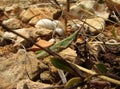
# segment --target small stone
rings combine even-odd
[[[2,35],[3,39],[15,40],[17,37],[18,36],[10,32],[5,32],[3,36]]]
[[[69,14],[76,18],[91,18],[91,17],[94,13],[93,9],[96,2],[93,0],[88,0],[90,1],[86,0],[80,0],[80,2],[78,1],[75,5],[71,6],[70,11],[70,13]]]
[[[47,82],[50,83],[52,81],[50,80],[54,80],[53,79],[49,71],[44,71],[44,72],[40,74],[40,78],[43,82]]]
[[[30,25],[34,25],[40,20],[38,19],[42,19],[42,16],[40,15],[33,17],[29,22]]]
[[[27,22],[33,18],[35,16],[40,14],[41,13],[41,9],[37,7],[31,7],[33,8],[28,8],[28,9],[23,11],[22,13],[21,11],[20,17],[22,21]]]
[[[95,18],[87,19],[86,20],[86,21],[89,25],[87,25],[84,26],[87,28],[89,27],[90,34],[93,35],[99,34],[100,32],[104,30],[105,26],[105,22],[104,19],[96,17]],[[94,27],[93,29],[92,27],[88,26],[90,25],[93,26]],[[94,28],[96,28],[95,30]]]
[[[87,29],[86,32],[90,35],[96,35],[100,33],[100,32],[104,30],[105,26],[105,22],[104,19],[97,17],[92,18],[83,20],[88,24],[83,25],[85,26],[85,29]],[[74,20],[76,23],[80,25],[84,23],[79,20]],[[88,29],[88,28],[89,28],[90,29]]]
[[[17,85],[17,89],[42,89],[48,87],[53,87],[49,84],[46,84],[38,82],[34,82],[30,80],[26,79],[25,80],[21,80]]]
[[[37,39],[38,35],[35,33],[36,29],[37,28],[31,27],[27,28],[24,28],[15,30],[16,32],[22,35],[23,33],[25,37],[32,40],[33,41],[35,41]],[[20,44],[24,45],[25,47],[29,47],[31,44],[31,42],[29,42],[23,38],[20,37],[20,36],[16,36],[18,37],[16,38],[14,46],[20,46]]]
[[[45,28],[41,28],[36,30],[36,34],[40,36],[47,36],[52,34],[53,30],[50,30]]]
[[[19,16],[20,12],[21,14],[22,8],[18,5],[20,4],[12,4],[12,6],[7,6],[5,9],[5,14],[9,17],[14,17]]]
[[[19,20],[16,18],[9,18],[11,19],[4,20],[3,23],[5,25],[9,28],[12,29],[16,29],[21,28],[21,24],[20,20]]]
[[[109,9],[112,10],[116,11],[116,7],[117,9],[117,11],[120,12],[120,0],[105,0],[106,3]]]
[[[65,60],[66,59],[70,61],[74,61],[75,60],[77,56],[76,51],[70,48],[68,48],[64,50],[59,53],[61,57],[62,56]]]

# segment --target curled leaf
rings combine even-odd
[[[68,88],[73,86],[81,82],[81,78],[79,77],[73,77],[75,78],[71,78],[65,85],[65,88]]]

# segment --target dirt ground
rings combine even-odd
[[[70,8],[68,3],[64,0],[58,0],[58,3],[53,0],[51,2],[48,0],[1,0],[0,5],[0,89],[119,89],[120,87],[120,23],[120,19],[119,10],[114,12],[114,17],[111,8],[107,4],[108,0],[105,2],[101,4],[94,5],[94,10],[90,8],[85,8],[90,5],[79,7],[79,2],[74,2],[77,0],[70,0]],[[102,4],[107,8],[107,10],[102,7]],[[102,17],[95,17],[96,14]],[[61,5],[62,9],[59,8],[59,5]],[[92,12],[95,15],[91,15]]]

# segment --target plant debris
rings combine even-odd
[[[0,89],[119,89],[120,87],[120,5],[119,0],[1,0],[0,7]]]

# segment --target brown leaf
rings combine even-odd
[[[44,40],[41,39],[37,42],[35,43],[39,45],[44,48],[45,48],[49,47],[53,45],[53,42],[51,42]],[[36,51],[40,50],[40,48],[34,45],[32,47],[27,50]]]

